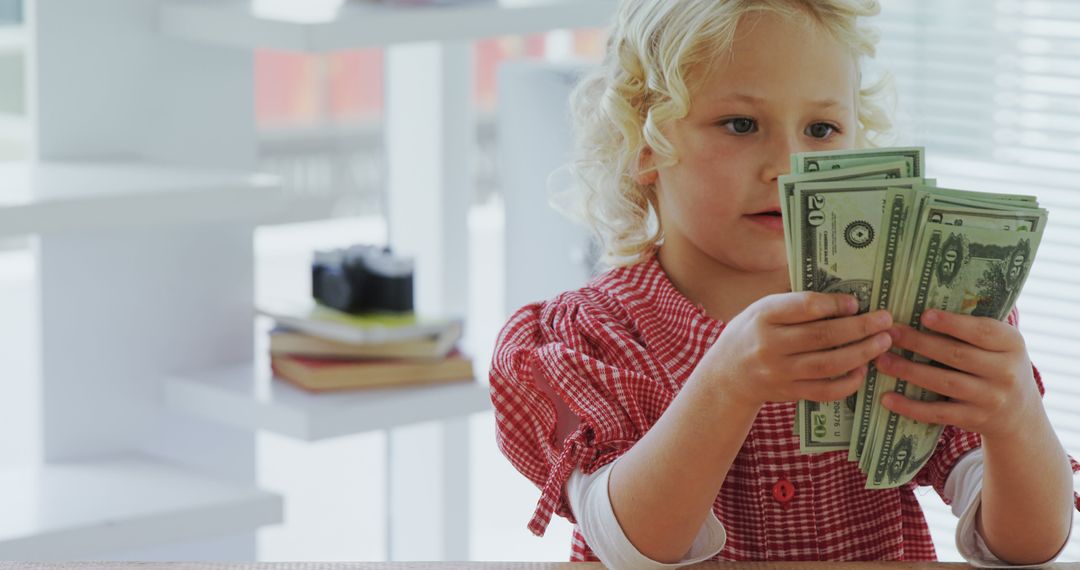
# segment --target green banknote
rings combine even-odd
[[[917,185],[914,189],[894,188],[889,191],[882,226],[883,239],[879,242],[872,296],[872,309],[891,309],[895,320],[902,322],[900,311],[906,304],[904,296],[894,298],[894,293],[906,291],[906,280],[909,275],[908,260],[917,244],[914,236],[918,217],[929,207],[952,205],[972,208],[976,211],[990,209],[1014,210],[1018,205],[1037,204],[1034,196],[992,194]],[[876,423],[876,413],[880,408],[874,405],[878,372],[872,363],[863,384],[856,396],[855,415],[852,425],[853,436],[848,459],[856,462],[863,457],[863,447],[871,440]],[[868,457],[859,464],[866,471],[872,458]],[[950,218],[945,224],[956,221]]]
[[[793,154],[791,158],[791,173],[779,182],[780,192],[780,203],[785,226],[790,285],[793,291],[798,291],[796,282],[797,270],[794,254],[794,237],[797,233],[791,224],[794,216],[790,215],[794,210],[793,183],[868,178],[922,177],[925,169],[925,150],[920,147],[902,148],[883,148],[833,151]],[[792,432],[799,436],[802,422],[798,406]],[[902,165],[902,171],[897,175],[890,169],[895,165]],[[883,172],[873,172],[877,169],[889,169]]]
[[[857,167],[802,174],[783,175],[779,177],[778,182],[779,196],[783,219],[785,223],[787,257],[789,261],[795,259],[793,253],[795,229],[790,224],[796,219],[790,214],[793,210],[793,202],[796,183],[803,183],[866,179],[894,179],[908,176],[906,164],[902,159]],[[789,262],[789,274],[792,290],[797,292],[796,277],[796,265]]]
[[[926,224],[973,225],[1003,231],[1033,231],[1031,217],[1042,212],[1034,198],[1027,196],[990,195],[979,193],[923,187],[915,187],[917,207],[914,222],[909,228],[909,232],[905,237],[910,245],[900,263],[908,267],[924,249],[920,240],[926,237],[924,232]],[[915,290],[906,279],[897,284],[903,296],[893,300],[893,307],[901,311],[910,306]],[[909,279],[918,273],[910,269],[905,276]],[[897,311],[894,316],[902,322],[903,315]]]
[[[990,194],[935,188],[917,187],[914,192],[894,190],[888,197],[890,217],[883,224],[885,233],[875,273],[874,303],[876,308],[889,308],[897,322],[908,322],[908,310],[918,289],[908,278],[920,275],[918,269],[919,253],[925,255],[926,226],[938,225],[978,227],[1001,232],[1035,232],[1045,221],[1045,211],[1038,208],[1037,200],[1030,196]],[[849,450],[849,460],[858,460],[862,470],[868,473],[877,457],[878,432],[885,420],[879,416],[887,412],[879,405],[878,394],[895,389],[895,378],[881,375],[872,364],[856,400],[856,414],[853,424],[852,446]],[[894,354],[908,357],[894,348]],[[902,247],[904,243],[911,243],[911,247]],[[909,264],[909,258],[917,261]]]
[[[794,242],[795,230],[792,226],[794,206],[794,187],[796,183],[865,179],[890,179],[910,176],[912,169],[910,162],[900,157],[891,155],[887,152],[880,152],[877,159],[860,166],[840,169],[833,169],[823,172],[812,172],[800,174],[792,174],[781,176],[778,181],[779,199],[785,226],[785,242],[789,272],[789,281],[792,291],[799,291],[796,282],[797,266],[794,255]],[[799,414],[802,408],[797,406],[796,418],[793,424],[793,434],[799,436],[802,423]]]
[[[870,309],[882,213],[888,188],[895,187],[911,189],[922,182],[918,177],[874,180],[851,180],[827,182],[799,182],[794,185],[794,201],[793,224],[798,267],[795,290],[850,294],[858,298],[860,314]],[[796,412],[799,423],[800,449],[806,453],[848,450],[851,444],[852,424],[856,408],[856,393],[844,400],[829,402],[800,401]]]
[[[906,245],[911,237],[909,233],[916,193],[913,188],[890,188],[886,193],[885,204],[881,225],[882,230],[875,258],[874,277],[871,298],[872,310],[892,309],[891,299],[897,283],[906,276],[906,265],[902,262],[906,256]],[[870,362],[867,375],[856,395],[856,401],[852,425],[852,434],[849,449],[848,461],[857,461],[863,456],[863,449],[869,439],[876,402],[874,398],[878,371]]]
[[[1046,210],[1034,208],[1004,216],[999,209],[967,210],[941,208],[930,204],[925,212],[919,239],[918,256],[911,265],[915,272],[908,286],[910,302],[904,308],[904,322],[921,330],[920,319],[925,310],[933,308],[949,312],[1004,319],[1012,308],[1028,275],[1044,229],[1047,216]],[[939,425],[921,423],[881,409],[878,414],[872,449],[863,453],[871,459],[866,488],[892,488],[909,482],[932,455],[943,427]],[[941,396],[903,380],[879,375],[878,395],[890,390],[914,399],[931,402]],[[904,356],[919,362],[928,362],[925,358],[905,352]]]
[[[792,291],[846,292],[859,298],[860,311],[887,309],[896,321],[917,324],[923,310],[931,306],[954,312],[1004,317],[1014,303],[1041,238],[1046,216],[1034,196],[976,192],[938,187],[935,179],[925,177],[925,154],[920,146],[792,154],[791,173],[778,181]],[[927,402],[939,397],[903,380],[879,373],[872,365],[859,391],[847,399],[834,402],[798,402],[792,429],[804,454],[844,449],[868,476],[867,488],[888,488],[908,482],[932,454],[942,427],[924,425],[891,413],[880,406],[880,394],[893,391]],[[944,281],[934,275],[950,272],[955,265],[957,273]],[[923,357],[892,350],[900,356],[917,360]]]
[[[925,177],[925,151],[923,147],[893,147],[885,148],[825,151],[793,154],[791,158],[791,173],[799,174],[856,167],[895,160],[904,160],[906,167],[906,177]]]

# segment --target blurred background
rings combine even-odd
[[[546,209],[546,192],[562,185],[569,141],[565,99],[578,73],[601,58],[607,23],[617,2],[605,0],[463,2],[456,6],[388,6],[359,1],[107,0],[88,7],[56,0],[0,0],[0,464],[0,558],[363,560],[434,558],[485,560],[566,560],[569,554],[570,525],[556,518],[543,539],[525,529],[539,492],[507,463],[495,446],[493,415],[475,393],[458,406],[405,395],[387,404],[386,420],[359,421],[369,410],[355,399],[297,398],[274,387],[264,368],[266,322],[251,317],[252,303],[310,296],[310,255],[313,249],[386,242],[418,257],[419,291],[420,306],[465,316],[464,345],[483,384],[495,336],[512,309],[584,282],[592,259],[586,235]],[[897,88],[897,143],[927,146],[928,170],[945,187],[1038,195],[1052,219],[1019,306],[1029,351],[1045,380],[1050,415],[1069,452],[1080,453],[1080,257],[1080,5],[1070,0],[882,0],[880,57],[868,65],[868,79],[891,72]],[[959,560],[952,539],[955,518],[930,489],[921,496],[942,560]],[[213,392],[215,372],[256,360],[237,388]],[[265,173],[274,196],[230,191],[261,184],[220,171]],[[106,462],[131,447],[154,461],[135,464]],[[221,330],[254,331],[234,346],[214,339]],[[1080,531],[1060,559],[1080,560]],[[237,276],[251,286],[224,288],[220,281]],[[221,350],[203,363],[185,352]],[[423,516],[432,503],[442,504],[441,516]],[[105,504],[94,498],[112,493],[126,498]],[[191,316],[221,314],[224,325]],[[206,301],[224,295],[237,308]],[[104,206],[81,201],[104,195]],[[160,485],[138,486],[148,476]]]

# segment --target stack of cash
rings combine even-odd
[[[1011,310],[1028,275],[1048,219],[1034,196],[983,193],[942,188],[925,176],[924,148],[882,148],[793,154],[791,174],[780,177],[778,183],[783,214],[792,291],[844,292],[858,297],[861,312],[888,309],[894,320],[921,330],[920,317],[927,308],[1004,320]],[[832,402],[799,401],[794,427],[804,454],[844,450],[867,476],[867,488],[892,488],[909,482],[932,455],[943,427],[901,417],[880,406],[880,395],[892,391],[927,402],[942,396],[877,371],[872,363],[860,390],[845,400]],[[919,355],[893,348],[893,353],[918,362],[928,362]]]

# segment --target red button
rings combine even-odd
[[[788,503],[794,498],[795,492],[795,487],[788,479],[780,479],[774,484],[772,492],[775,500],[780,503]]]

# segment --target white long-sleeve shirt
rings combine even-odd
[[[583,474],[580,469],[575,470],[566,485],[567,496],[583,537],[596,556],[608,567],[620,570],[656,570],[680,567],[711,559],[725,547],[727,537],[723,525],[711,510],[687,553],[679,562],[671,564],[660,563],[641,554],[626,537],[614,514],[608,491],[609,474],[617,460],[588,475]],[[982,449],[975,449],[959,459],[947,479],[944,491],[952,506],[952,512],[959,517],[955,538],[958,551],[971,566],[986,568],[1030,568],[1042,565],[1015,566],[1004,563],[991,553],[976,530],[975,516],[980,505],[984,459]]]

